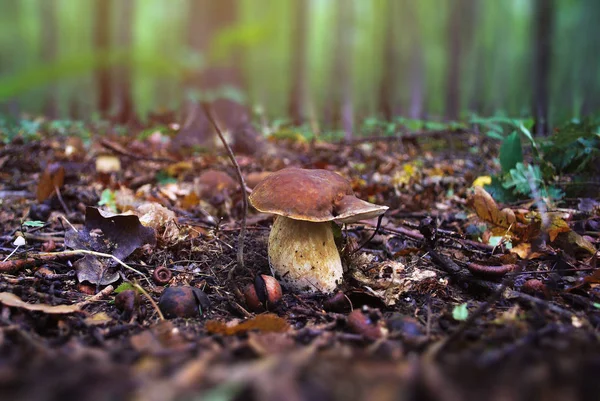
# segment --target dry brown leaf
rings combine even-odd
[[[6,292],[2,292],[0,295],[0,303],[1,303],[7,306],[21,308],[31,311],[37,311],[42,312],[48,314],[69,314],[81,311],[80,308],[77,304],[69,305],[56,305],[56,306],[45,304],[32,304],[25,302],[18,297],[14,294]]]
[[[494,225],[507,229],[517,221],[514,213],[511,209],[506,208],[499,210],[498,206],[490,194],[481,187],[475,187],[474,192],[468,199],[468,204],[475,212],[479,218]]]
[[[64,167],[56,164],[52,164],[43,172],[41,177],[40,177],[37,189],[36,196],[38,202],[42,202],[54,194],[56,188],[60,188],[63,186],[65,177],[65,171]]]
[[[556,214],[551,215],[551,220],[550,224],[548,228],[548,233],[550,241],[554,242],[557,236],[561,233],[567,233],[571,230],[567,223],[561,216]]]
[[[224,322],[215,320],[207,321],[205,327],[209,333],[226,335],[228,336],[245,333],[252,330],[256,330],[260,332],[284,332],[289,329],[289,325],[286,320],[274,314],[267,313],[269,314],[262,314],[238,324],[230,325]]]

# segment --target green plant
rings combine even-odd
[[[600,125],[598,121],[589,120],[583,121],[574,120],[557,128],[552,136],[541,145],[544,152],[546,160],[554,166],[557,172],[562,174],[566,173],[579,174],[587,172],[592,173],[589,169],[600,156]]]
[[[555,181],[555,167],[545,159],[541,147],[530,132],[533,125],[533,119],[513,119],[505,117],[482,118],[476,117],[469,122],[480,126],[488,137],[502,141],[499,154],[501,173],[493,176],[491,184],[485,186],[486,190],[497,200],[504,202],[510,202],[525,198],[541,198],[549,201],[561,199],[564,195],[563,191],[553,185]],[[523,136],[532,147],[532,163],[526,163],[524,159],[522,139]]]
[[[40,138],[40,134],[41,122],[37,120],[32,120],[17,118],[9,116],[0,116],[0,140],[5,143],[9,143],[17,137],[21,137],[25,141],[35,140]]]

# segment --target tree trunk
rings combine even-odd
[[[404,3],[404,8],[407,15],[406,19],[409,31],[413,33],[412,43],[410,53],[410,67],[409,76],[410,82],[409,86],[410,90],[410,98],[409,117],[413,119],[419,119],[423,118],[424,91],[425,82],[424,73],[425,66],[422,48],[422,39],[420,34],[421,30],[418,24],[417,2],[409,1]]]
[[[385,120],[391,121],[394,114],[395,88],[397,83],[396,77],[398,73],[398,59],[397,55],[399,47],[397,41],[394,27],[398,16],[396,12],[395,0],[388,0],[385,4],[383,10],[385,14],[383,21],[385,25],[385,31],[383,57],[383,70],[379,88],[379,109],[382,113]]]
[[[456,0],[450,3],[450,10],[447,28],[447,58],[448,62],[446,84],[446,117],[451,120],[457,120],[460,112],[460,81],[461,77],[460,64],[462,53],[461,26],[462,0]]]
[[[110,49],[111,16],[112,4],[112,0],[96,0],[94,9],[95,13],[94,24],[94,43],[96,51],[108,53]],[[107,66],[101,66],[96,69],[95,78],[98,94],[98,110],[102,116],[107,116],[110,111],[112,97],[110,68]]]
[[[554,0],[536,0],[534,4],[534,17],[533,54],[533,104],[534,115],[536,122],[536,135],[547,135],[549,132],[548,111],[549,99],[549,80],[551,68],[551,52],[554,18]]]
[[[124,65],[119,66],[116,70],[115,80],[117,85],[117,90],[118,113],[116,119],[118,123],[124,124],[132,122],[135,118],[132,96],[131,71],[133,66],[133,61],[131,56],[133,52],[132,45],[132,32],[134,24],[134,0],[120,0],[119,4],[120,8],[119,18],[117,22],[117,37],[118,49],[126,51],[128,56]]]
[[[334,56],[333,70],[331,70],[333,87],[331,91],[333,99],[332,104],[334,116],[334,126],[343,128],[346,140],[352,140],[354,121],[352,98],[352,76],[351,65],[353,33],[353,3],[342,0],[337,0],[335,4],[337,9],[336,32],[337,43],[333,52]]]
[[[301,125],[304,121],[306,117],[307,88],[306,75],[306,55],[307,49],[306,40],[308,32],[307,27],[308,4],[306,0],[293,0],[293,7],[295,15],[294,27],[292,41],[292,56],[291,65],[292,85],[289,102],[288,112],[293,121],[294,125]]]
[[[41,40],[42,46],[42,52],[41,56],[43,63],[48,64],[56,60],[58,49],[58,22],[57,7],[58,5],[56,0],[45,0],[40,3],[42,16],[40,32],[42,36]],[[45,98],[44,112],[48,118],[53,119],[57,118],[58,114],[57,84],[52,84],[48,86]]]

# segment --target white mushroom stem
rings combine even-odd
[[[314,292],[320,291],[326,293],[332,292],[342,280],[343,271],[340,257],[334,239],[331,222],[321,222],[317,223],[299,220],[278,216],[273,225],[269,238],[269,260],[273,274],[281,279],[282,283],[289,288],[301,291]]]

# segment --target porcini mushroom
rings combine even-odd
[[[349,223],[371,218],[384,214],[388,207],[374,204],[358,199],[354,194],[349,182],[337,173],[326,170],[314,169],[287,168],[270,174],[255,187],[249,198],[250,202],[259,212],[278,214],[271,230],[268,249],[269,262],[274,274],[280,278],[285,285],[292,289],[311,292],[332,292],[342,280],[343,271],[340,257],[334,241],[332,222]]]

